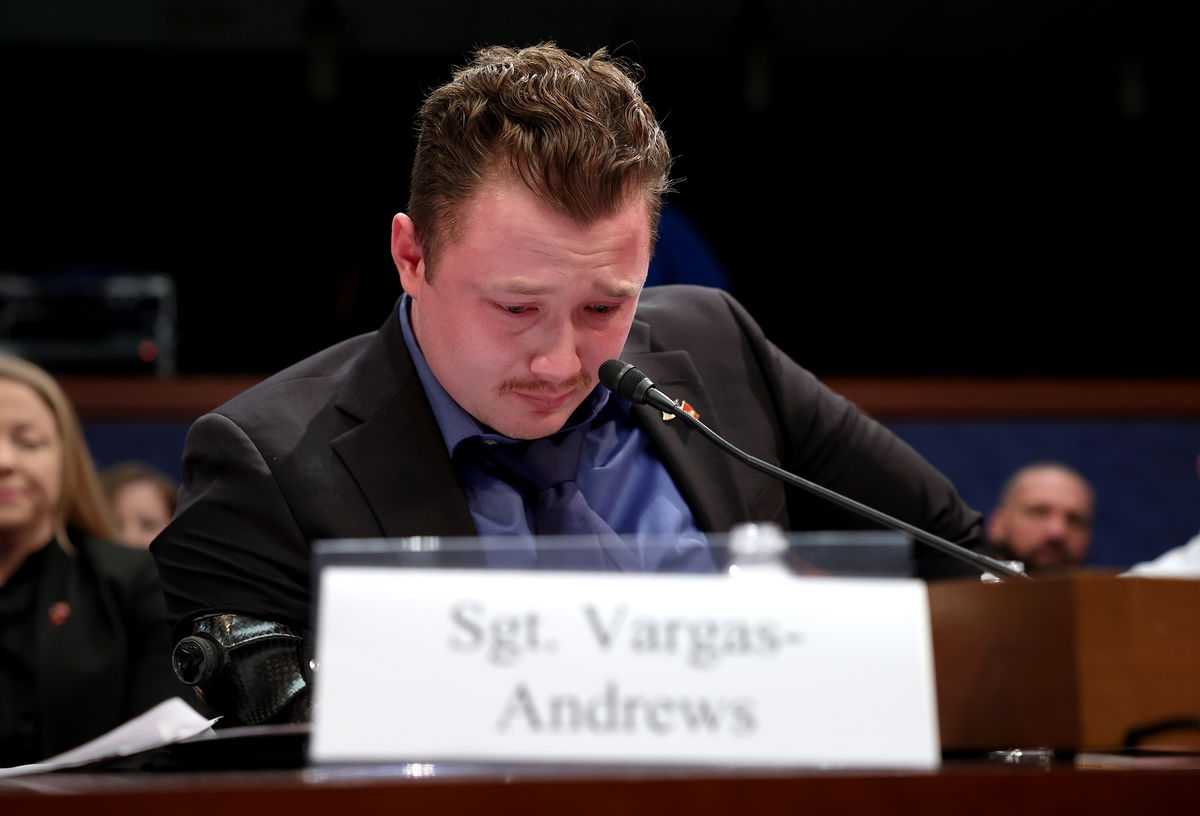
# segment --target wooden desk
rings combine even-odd
[[[146,813],[179,816],[258,816],[265,814],[359,816],[399,813],[409,816],[642,816],[745,816],[767,814],[969,813],[1032,816],[1039,814],[1154,814],[1195,812],[1200,796],[1200,770],[1077,770],[1068,766],[1045,768],[950,762],[938,772],[850,772],[666,773],[584,778],[411,778],[312,771],[163,775],[143,773],[67,774],[0,781],[0,813],[54,816],[139,816]]]
[[[943,751],[984,750],[1007,746],[1045,746],[1065,750],[1115,750],[1121,748],[1130,730],[1200,714],[1200,581],[1116,577],[1102,572],[1080,571],[1036,580],[989,585],[963,579],[929,584],[942,746]]]

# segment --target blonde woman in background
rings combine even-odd
[[[95,469],[74,410],[56,381],[38,366],[0,352],[0,767],[35,762],[87,741],[182,690],[169,669],[169,636],[162,620],[162,600],[155,569],[148,553],[110,543],[112,530]]]

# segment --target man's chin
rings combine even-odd
[[[1027,566],[1042,572],[1062,571],[1079,568],[1080,564],[1073,560],[1065,551],[1055,548],[1047,550],[1042,550],[1035,554]]]
[[[500,433],[513,439],[524,440],[531,440],[544,438],[553,435],[563,428],[564,422],[558,422],[557,424],[549,423],[536,425],[525,423],[514,425],[507,429],[503,428],[496,428]]]
[[[516,393],[505,394],[498,399],[500,409],[482,420],[496,431],[512,438],[527,440],[547,437],[560,431],[584,401],[588,392],[575,391],[564,399],[543,400],[541,395],[529,397]]]
[[[487,424],[497,432],[514,439],[529,440],[542,438],[552,435],[562,429],[572,412],[562,409],[561,411],[543,413],[539,412],[497,417]]]

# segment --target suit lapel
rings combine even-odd
[[[664,422],[661,412],[644,405],[634,405],[633,413],[642,428],[658,447],[668,471],[696,516],[701,527],[708,531],[726,531],[735,524],[749,517],[748,505],[736,482],[730,457],[679,418]],[[701,420],[717,433],[721,433],[722,423],[689,354],[683,350],[649,351],[649,326],[636,321],[623,353],[623,359],[642,370],[654,381],[657,387],[672,398],[685,400],[698,412]]]
[[[398,318],[394,309],[369,350],[360,358],[337,399],[338,408],[361,423],[332,441],[333,447],[354,478],[377,519],[383,535],[390,538],[420,535],[475,536],[475,528],[463,493],[458,484],[434,416],[407,351]]]

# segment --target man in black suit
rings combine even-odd
[[[846,518],[733,461],[682,423],[617,398],[595,383],[600,363],[619,356],[641,367],[734,444],[868,504],[968,546],[981,542],[981,518],[961,502],[948,482],[901,441],[828,390],[766,340],[752,319],[725,293],[688,286],[642,290],[671,159],[661,130],[630,77],[602,52],[582,60],[547,44],[523,50],[485,48],[447,84],[432,92],[422,109],[409,212],[393,219],[392,252],[406,296],[379,332],[344,342],[282,372],[198,421],[187,439],[184,486],[176,519],[152,546],[177,632],[177,668],[230,723],[306,718],[310,543],[316,539],[415,535],[513,537],[587,530],[622,534],[630,549],[600,548],[595,568],[715,570],[703,536],[743,521],[773,521],[790,530],[845,526]],[[533,488],[532,461],[568,462],[569,478]],[[650,541],[676,541],[673,552],[652,551]],[[930,575],[946,566],[930,558],[921,571]],[[501,555],[484,552],[480,564],[497,564]]]

